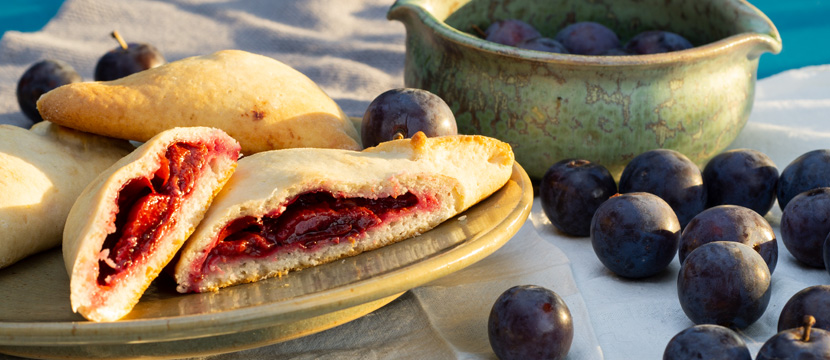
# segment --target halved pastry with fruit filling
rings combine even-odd
[[[239,144],[221,130],[203,127],[170,129],[157,135],[99,175],[83,192],[70,210],[66,223],[63,240],[63,255],[70,278],[71,304],[74,311],[93,321],[114,321],[129,313],[151,282],[174,256],[202,218],[211,201],[235,170],[240,151]]]
[[[203,220],[183,248],[175,272],[179,292],[201,292],[280,275],[292,270],[313,266],[381,247],[422,233],[463,211],[502,187],[511,176],[514,159],[510,146],[498,140],[482,136],[453,136],[429,138],[418,132],[413,138],[387,142],[360,152],[329,149],[288,149],[260,153],[240,159],[236,173],[217,197]]]

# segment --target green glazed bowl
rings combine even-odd
[[[743,0],[397,0],[387,14],[389,19],[401,21],[406,27],[405,85],[428,90],[442,97],[455,113],[460,133],[488,135],[510,143],[519,161],[533,179],[538,181],[552,164],[565,158],[582,158],[604,165],[617,177],[631,158],[649,149],[666,148],[681,151],[700,166],[727,147],[745,125],[752,108],[759,56],[766,52],[779,53],[782,45],[777,29],[765,15]],[[495,20],[519,18],[536,27],[544,36],[553,37],[559,29],[578,21],[597,21],[616,31],[622,43],[642,31],[658,29],[678,32],[697,46],[691,49],[663,54],[624,56],[591,56],[560,54],[525,50],[486,41],[475,35],[474,26],[484,29]]]

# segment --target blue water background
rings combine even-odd
[[[777,55],[768,54],[762,55],[757,76],[763,78],[790,69],[811,65],[830,64],[830,0],[756,0],[750,2],[757,7],[771,19],[781,34],[783,45],[783,51]],[[0,0],[0,35],[9,30],[29,32],[40,30],[52,17],[56,15],[63,0]],[[393,0],[389,0],[391,6]]]
[[[40,30],[51,18],[55,16],[64,0],[0,0],[0,35],[9,30],[28,32]]]

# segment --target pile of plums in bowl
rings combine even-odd
[[[518,19],[507,19],[496,21],[487,27],[486,31],[479,31],[485,40],[522,49],[560,53],[566,53],[582,55],[610,55],[617,56],[632,55],[655,54],[688,49],[694,46],[681,35],[665,30],[651,30],[642,32],[636,35],[623,44],[615,32],[602,24],[591,21],[582,21],[571,24],[558,31],[554,38],[544,36],[530,24]]]
[[[661,148],[679,151],[700,166],[727,147],[743,128],[751,111],[759,57],[764,52],[779,53],[782,41],[773,23],[749,3],[739,0],[631,0],[607,1],[561,0],[543,1],[523,0],[397,0],[386,16],[404,23],[406,30],[406,51],[404,82],[407,87],[425,89],[443,98],[454,112],[460,133],[488,135],[510,143],[519,162],[534,181],[539,181],[550,164],[568,158],[586,159],[604,165],[616,178],[633,157],[649,149]]]

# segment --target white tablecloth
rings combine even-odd
[[[599,263],[587,238],[568,238],[557,233],[542,212],[537,198],[528,222],[502,249],[475,265],[411,291],[368,316],[320,333],[279,344],[235,353],[210,356],[204,359],[314,359],[322,357],[340,359],[495,359],[487,341],[486,318],[497,296],[512,285],[533,284],[547,287],[562,295],[573,314],[576,335],[568,359],[658,359],[670,338],[692,324],[681,310],[676,294],[677,258],[662,275],[636,281],[616,277]],[[117,29],[129,41],[154,43],[170,61],[233,47],[277,58],[309,76],[337,101],[348,115],[360,117],[370,101],[381,92],[403,85],[404,25],[386,20],[385,14],[393,0],[245,0],[201,0],[155,1],[67,0],[58,15],[41,31],[33,33],[7,32],[0,41],[0,122],[29,127],[31,122],[20,112],[14,94],[17,81],[28,66],[43,58],[63,59],[73,65],[85,79],[90,80],[98,57],[116,45],[108,33]],[[781,170],[794,158],[809,150],[830,147],[830,65],[790,71],[759,81],[752,117],[732,147],[754,148],[768,154]],[[780,259],[772,278],[774,295],[763,318],[742,332],[753,355],[768,337],[774,334],[780,310],[788,298],[806,286],[829,283],[830,277],[824,270],[804,268],[779,243]],[[767,217],[776,228],[781,214],[776,205]],[[0,359],[14,358],[0,354]]]

